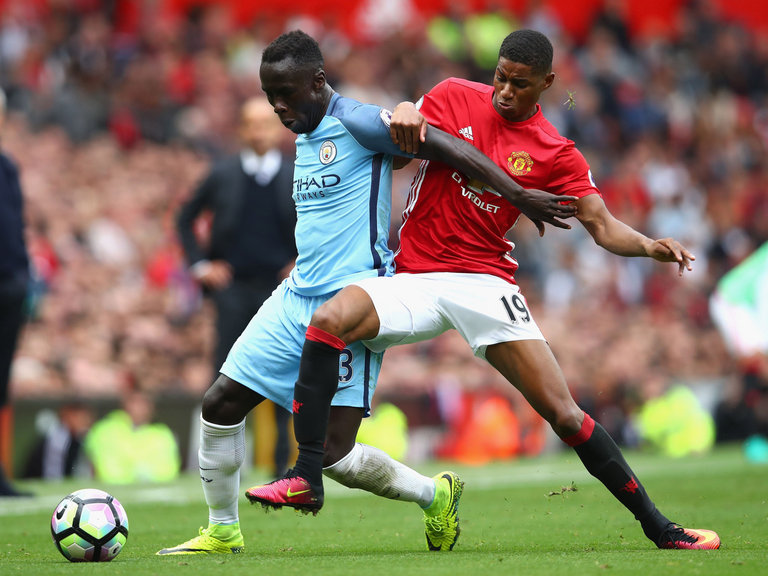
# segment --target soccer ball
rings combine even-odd
[[[94,489],[81,489],[65,497],[57,506],[51,518],[51,533],[56,547],[64,557],[73,562],[99,562],[110,561],[117,556],[126,542],[128,534],[128,519],[124,509],[117,499],[102,490]]]

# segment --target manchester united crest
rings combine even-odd
[[[508,158],[508,167],[511,173],[516,176],[522,176],[528,174],[531,170],[534,164],[532,159],[528,153],[523,151],[518,151],[516,152],[512,152]]]

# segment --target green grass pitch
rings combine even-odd
[[[461,535],[453,553],[426,552],[420,511],[415,504],[390,501],[326,481],[326,505],[317,517],[305,516],[288,509],[268,513],[241,497],[241,521],[247,548],[242,555],[199,557],[158,557],[153,554],[161,547],[175,545],[193,536],[208,519],[198,478],[190,474],[172,485],[132,486],[107,486],[88,481],[59,483],[19,482],[18,486],[36,492],[35,498],[0,499],[0,572],[3,576],[85,574],[134,575],[358,575],[362,574],[437,575],[514,574],[518,575],[647,574],[762,575],[768,571],[768,465],[748,464],[737,446],[719,448],[709,455],[672,460],[642,453],[628,453],[627,458],[661,510],[672,519],[688,526],[718,530],[724,546],[718,551],[660,551],[647,542],[635,520],[583,468],[574,454],[566,453],[472,468],[432,462],[418,468],[431,476],[446,467],[456,470],[467,483],[460,507]],[[86,487],[104,488],[122,502],[129,516],[130,534],[126,546],[113,562],[105,564],[70,564],[54,549],[49,530],[50,515],[59,500],[73,490]],[[266,479],[257,469],[243,474],[242,489]]]

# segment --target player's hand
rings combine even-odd
[[[695,256],[681,244],[673,238],[663,238],[652,242],[647,250],[648,256],[660,262],[678,262],[678,275],[682,276],[685,270],[692,271],[692,267],[691,262],[695,260]]]
[[[537,228],[541,237],[545,232],[545,223],[559,228],[568,229],[572,228],[569,224],[560,220],[575,216],[577,212],[575,201],[579,199],[574,196],[565,196],[555,195],[542,190],[532,189],[526,189],[526,196],[516,204],[523,214],[531,220]]]
[[[279,270],[277,278],[278,282],[283,282],[281,281],[289,277],[292,270],[295,266],[295,259],[285,265]]]
[[[390,134],[394,143],[398,145],[403,152],[410,154],[417,154],[421,143],[425,141],[427,128],[427,122],[423,115],[418,111],[413,103],[409,102],[402,102],[394,108],[390,122]]]
[[[226,287],[231,283],[233,274],[230,264],[222,260],[213,260],[208,263],[196,276],[199,282],[209,289],[216,290],[220,290]]]

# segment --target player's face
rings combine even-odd
[[[325,85],[324,71],[314,72],[299,70],[290,58],[279,62],[261,65],[260,72],[261,84],[269,102],[285,127],[297,134],[310,132],[316,128],[324,114],[323,89]]]
[[[530,66],[500,57],[495,71],[493,84],[494,88],[493,103],[495,109],[506,120],[517,122],[527,120],[536,112],[536,105],[542,92],[550,87],[554,79],[554,73],[544,74],[534,74]]]

